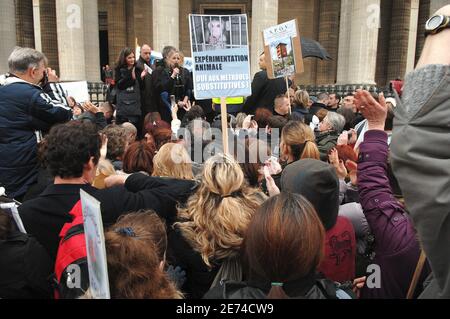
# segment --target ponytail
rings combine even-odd
[[[305,146],[301,156],[301,159],[313,159],[320,160],[320,153],[316,144],[316,143],[310,140],[308,140],[305,142]]]
[[[269,299],[289,299],[289,297],[285,292],[283,288],[283,284],[281,283],[272,283],[272,286],[266,298]]]

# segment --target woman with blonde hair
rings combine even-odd
[[[142,211],[122,216],[105,234],[105,243],[107,258],[111,297],[113,299],[179,299],[183,297],[164,271],[165,259],[167,244],[166,230],[165,225],[153,211]]]
[[[247,186],[243,172],[240,166],[230,155],[219,154],[206,161],[203,172],[200,185],[195,194],[190,197],[185,207],[179,209],[178,216],[179,220],[169,232],[169,248],[172,254],[171,264],[179,266],[186,271],[187,276],[183,291],[191,298],[201,298],[208,291],[215,280],[216,276],[224,262],[231,260],[239,261],[242,242],[248,225],[258,207],[266,200],[266,196],[257,190]]]
[[[315,136],[310,127],[303,123],[296,121],[290,121],[282,129],[280,148],[282,157],[287,161],[287,164],[303,159],[320,159],[320,154],[315,141]]]
[[[153,176],[168,177],[179,179],[191,180],[194,179],[192,168],[192,163],[189,155],[186,150],[182,145],[174,143],[170,143],[163,145],[153,159]]]

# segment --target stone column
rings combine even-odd
[[[83,0],[84,29],[85,62],[86,74],[86,80],[90,82],[101,82],[100,75],[100,57],[99,32],[98,9],[98,0]]]
[[[126,13],[124,0],[107,0],[108,26],[109,59],[109,64],[113,69],[122,49],[127,46],[126,21]]]
[[[17,45],[24,47],[35,48],[34,28],[33,7],[33,0],[16,0],[16,29]]]
[[[58,43],[56,19],[56,9],[55,0],[39,0],[40,19],[42,52],[46,55],[50,67],[56,70],[58,75],[60,71],[59,66]]]
[[[40,0],[33,0],[33,16],[34,32],[35,46],[36,50],[41,51],[42,51],[41,29],[40,10]]]
[[[331,56],[334,60],[330,61],[318,61],[317,64],[316,81],[318,85],[327,84],[333,84],[336,82],[338,50],[339,42],[339,21],[340,1],[332,0],[320,0],[319,19],[320,23],[319,28],[319,33],[318,40]]]
[[[158,51],[162,51],[163,48],[168,45],[176,47],[179,45],[179,0],[166,0],[164,1],[153,1],[153,44],[154,50]]]
[[[415,66],[416,47],[417,41],[418,26],[419,18],[419,14],[420,0],[411,0],[411,6],[410,23],[408,39],[407,59],[406,70],[406,74],[414,70]]]
[[[58,44],[58,50],[60,69],[60,77],[62,81],[75,81],[86,80],[85,46],[84,25],[84,17],[83,0],[58,0],[56,4],[57,32]]]
[[[404,1],[393,1],[391,21],[389,52],[389,58],[387,63],[388,67],[387,72],[387,81],[393,80],[397,78],[404,78],[406,70],[410,23],[411,17],[411,0]]]
[[[339,47],[338,70],[338,84],[375,84],[375,76],[377,53],[378,33],[380,25],[380,0],[343,0],[341,4],[341,34]]]
[[[8,71],[8,66],[7,61],[12,51],[16,45],[16,33],[15,0],[6,0],[0,2],[0,37],[1,41],[0,50],[0,75]]]
[[[264,51],[263,30],[278,24],[278,0],[267,0],[257,1],[253,0],[252,4],[252,8],[251,45],[251,69],[252,75],[260,71],[258,64],[260,54]]]

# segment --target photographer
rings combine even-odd
[[[54,70],[47,68],[47,59],[44,54],[33,49],[17,47],[8,58],[9,73],[0,89],[0,155],[0,183],[5,186],[9,196],[21,200],[30,187],[36,183],[38,173],[37,146],[42,137],[42,132],[48,131],[54,124],[69,121],[73,116],[65,98],[55,84],[59,80]]]
[[[117,88],[117,107],[116,124],[121,124],[125,122],[129,122],[139,128],[140,119],[142,114],[141,109],[141,100],[139,83],[137,79],[135,59],[135,55],[130,48],[126,48],[121,51],[115,71],[115,77]]]
[[[175,101],[181,109],[185,109],[187,106],[187,102],[190,98],[192,91],[192,80],[188,72],[181,66],[179,53],[176,48],[170,46],[163,48],[163,65],[158,66],[153,77],[154,82],[155,95],[160,97],[159,106],[159,110],[162,119],[169,123],[171,122],[171,104],[170,97],[171,95],[175,96]]]

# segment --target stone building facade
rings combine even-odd
[[[66,81],[78,80],[99,81],[101,65],[114,64],[121,49],[126,46],[133,47],[147,43],[160,52],[165,45],[172,45],[181,49],[186,56],[190,56],[190,46],[188,20],[188,13],[209,14],[229,14],[244,13],[248,15],[252,73],[258,72],[257,58],[263,49],[262,30],[270,26],[293,19],[298,19],[301,35],[319,41],[333,57],[332,61],[305,59],[305,71],[298,79],[298,83],[308,85],[343,84],[374,84],[385,86],[391,79],[400,78],[413,69],[424,43],[423,31],[426,20],[440,7],[449,4],[448,0],[244,0],[237,1],[233,0],[1,0],[0,5],[0,62],[0,73],[7,70],[6,60],[15,45],[33,47],[47,54],[50,63]]]

